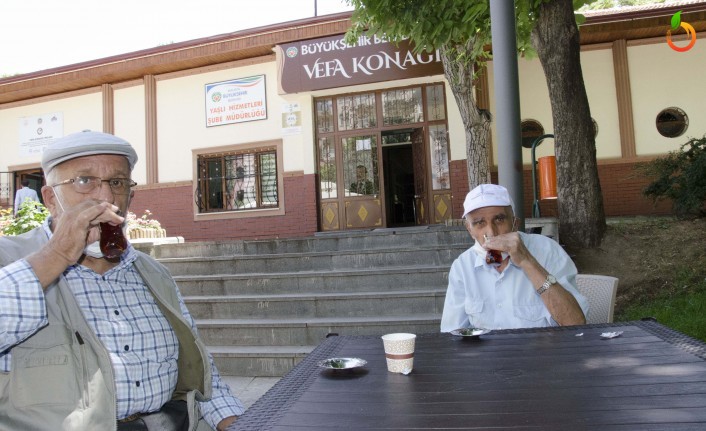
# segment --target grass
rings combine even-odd
[[[615,321],[623,321],[638,320],[644,317],[653,317],[660,323],[702,341],[706,342],[706,278],[693,285],[682,285],[681,291],[657,296],[648,300],[630,305],[615,316]]]

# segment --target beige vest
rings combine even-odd
[[[0,430],[116,430],[116,409],[114,376],[109,354],[87,323],[65,280],[61,278],[45,290],[49,324],[21,343],[11,348],[12,358],[11,373],[0,373]],[[178,364],[178,379],[173,398],[187,400],[188,404],[191,430],[204,429],[205,423],[201,418],[196,401],[206,401],[211,395],[211,372],[206,348],[193,333],[181,313],[176,293],[177,286],[166,269],[149,256],[138,252],[136,267],[180,341]],[[41,227],[20,236],[0,238],[0,266],[5,266],[41,248],[48,240]]]

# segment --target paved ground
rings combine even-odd
[[[246,408],[248,408],[278,381],[281,379],[278,377],[246,377],[222,376],[222,379],[230,386],[231,390],[243,403]]]

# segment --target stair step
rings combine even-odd
[[[298,345],[296,346],[209,346],[208,348],[221,375],[226,376],[255,376],[280,377],[287,373],[309,353],[317,346],[313,345]]]
[[[313,237],[280,239],[218,242],[192,242],[177,244],[163,244],[150,250],[158,258],[171,258],[201,256],[212,256],[255,255],[289,253],[327,252],[339,252],[351,250],[369,250],[377,248],[399,248],[438,245],[448,246],[456,244],[470,246],[472,242],[463,226],[448,227],[438,226],[422,226],[418,227],[318,233]]]
[[[377,290],[382,291],[389,290],[391,286],[402,286],[406,289],[411,289],[415,286],[438,287],[447,285],[450,265],[417,265],[413,266],[403,266],[323,271],[304,271],[273,273],[257,273],[222,275],[174,275],[182,295],[189,296],[247,294],[266,294],[308,292],[313,293],[349,292]]]
[[[274,274],[283,272],[302,271],[322,271],[376,268],[382,266],[413,265],[437,265],[450,266],[454,259],[466,249],[465,244],[456,246],[420,247],[414,249],[349,251],[343,252],[324,252],[293,254],[258,255],[250,256],[232,256],[177,258],[160,259],[161,263],[165,265],[173,275],[198,275],[260,273]]]
[[[337,293],[257,295],[197,296],[185,297],[184,299],[191,314],[195,319],[236,317],[241,318],[255,317],[268,318],[305,317],[376,316],[386,314],[391,316],[415,313],[438,313],[442,312],[445,295],[445,289],[421,290],[406,291]]]
[[[327,334],[334,333],[341,335],[372,335],[393,332],[403,332],[422,333],[439,331],[441,313],[429,313],[410,316],[337,317],[333,318],[303,318],[267,319],[208,319],[196,320],[200,335],[206,345],[274,346],[297,345],[318,345]]]
[[[171,270],[201,335],[222,375],[250,377],[262,376],[278,377],[287,373],[329,334],[350,335],[380,335],[393,332],[438,332],[450,267],[455,258],[469,247],[472,241],[463,227],[423,226],[411,228],[318,233],[312,237],[268,240],[166,244],[144,249]]]

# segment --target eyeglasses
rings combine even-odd
[[[101,186],[103,182],[107,182],[111,190],[114,195],[127,195],[130,191],[131,188],[137,185],[137,183],[128,178],[119,178],[103,179],[99,177],[91,176],[77,176],[52,185],[50,186],[53,187],[69,184],[73,184],[73,189],[78,193],[87,194],[92,192]]]

